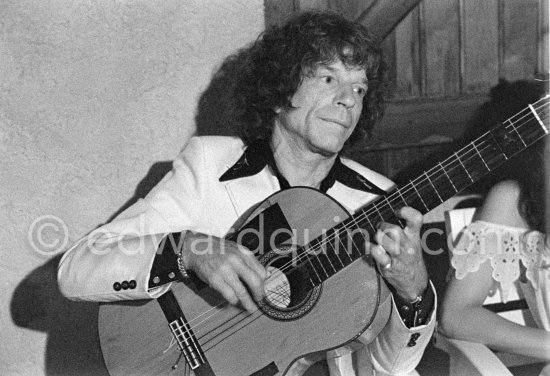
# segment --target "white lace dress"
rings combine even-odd
[[[539,328],[550,330],[550,248],[545,241],[545,237],[542,233],[521,228],[502,225],[481,221],[475,221],[463,230],[453,251],[451,263],[455,270],[456,279],[462,279],[468,273],[477,271],[482,263],[489,259],[493,270],[492,275],[504,303],[508,301],[511,291],[516,287],[526,300],[534,320]]]

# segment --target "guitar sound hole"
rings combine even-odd
[[[313,308],[319,297],[321,292],[321,284],[313,289],[308,274],[307,269],[293,263],[292,256],[292,252],[286,252],[283,248],[276,251],[272,251],[265,255],[260,260],[270,274],[264,286],[266,296],[259,304],[260,309],[266,314],[271,317],[278,320],[292,320],[300,318]]]

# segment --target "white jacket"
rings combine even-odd
[[[150,272],[158,245],[165,234],[187,230],[205,233],[220,237],[225,236],[237,219],[253,206],[280,189],[278,179],[266,168],[254,175],[222,182],[218,180],[243,154],[245,147],[241,139],[228,137],[207,136],[191,138],[183,152],[175,159],[172,170],[145,198],[140,200],[110,223],[101,227],[79,241],[65,253],[59,265],[58,279],[61,292],[69,298],[77,300],[108,301],[156,298],[171,288],[168,284],[149,290]],[[366,345],[358,344],[329,352],[329,366],[333,375],[354,375],[351,365],[350,348],[354,348],[359,366],[356,375],[415,375],[414,371],[433,332],[435,324],[435,306],[428,324],[409,329],[403,323],[391,298],[381,304],[381,308],[391,312],[379,325],[384,327],[374,341]],[[337,181],[326,193],[352,213],[377,197],[373,194],[351,188]],[[394,185],[389,179],[352,161],[343,158],[341,162],[384,190],[390,190]],[[113,285],[121,281],[135,281],[135,288],[114,290]],[[408,347],[412,335],[416,344]]]

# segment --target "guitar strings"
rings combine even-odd
[[[287,299],[288,297],[288,296],[284,290],[282,294],[277,291],[268,291],[267,294],[268,296],[271,295],[273,300],[275,300],[275,297],[272,296],[275,295],[280,296],[281,299]],[[216,336],[210,340],[209,339],[206,343],[216,338]],[[242,315],[240,314],[235,316],[233,317],[235,318]],[[250,314],[247,316],[250,317]],[[519,127],[520,126],[516,127],[519,128]],[[228,320],[227,322],[229,322]],[[220,335],[219,333],[218,335]],[[203,336],[202,338],[204,338]],[[546,118],[545,119],[546,121]],[[513,128],[513,125],[512,126]]]
[[[525,109],[516,115],[514,116],[516,117],[520,116],[521,112],[527,111],[527,114],[522,116],[518,121],[526,117],[529,113],[527,109]],[[511,123],[508,127],[507,125],[506,128],[510,128],[510,127],[514,128],[514,125],[510,122]],[[370,211],[364,214],[371,214],[375,211],[373,210]],[[520,128],[523,124],[521,124],[517,126],[516,129]],[[273,294],[278,292],[272,292],[268,292],[268,295],[271,293],[272,296]],[[486,136],[486,134],[479,138],[478,139],[478,140]],[[307,254],[300,257],[302,258],[305,256],[309,256],[309,254]],[[284,267],[280,269],[282,270],[286,270],[286,267]],[[222,306],[228,303],[223,303],[225,304],[221,304],[218,306]],[[457,155],[462,149],[457,152],[456,151]],[[442,164],[446,162],[444,161],[442,162],[439,163]],[[378,210],[377,206],[374,210]],[[435,167],[431,169],[433,170],[436,168]],[[424,173],[430,173],[428,172],[430,171],[426,172]],[[210,315],[207,319],[211,317]],[[418,180],[419,180],[419,178],[415,179]],[[373,205],[376,206],[376,203]],[[451,167],[451,169],[453,168],[455,167]],[[465,148],[468,147],[467,145]],[[410,191],[410,189],[407,190]],[[407,193],[405,192],[404,192],[405,194]],[[311,252],[312,251],[308,252],[311,253]],[[511,119],[514,117],[510,118]],[[421,179],[424,180],[426,179]],[[391,203],[390,206],[391,208]]]
[[[526,117],[529,113],[527,109],[525,109],[516,115],[514,116],[516,117],[520,116],[521,112],[527,111],[527,114],[523,115],[518,121]],[[510,128],[510,127],[514,128],[514,127],[510,120],[509,122],[511,123],[508,127],[507,125],[506,128]],[[521,124],[516,127],[515,128],[516,130],[526,123],[522,124]],[[311,253],[311,251],[307,253],[309,254],[303,255],[300,257],[303,258]],[[287,263],[287,266],[280,269],[282,270],[282,271],[287,269],[288,265]],[[268,296],[271,293],[271,295],[278,292],[268,292]],[[366,213],[371,214],[375,211],[372,210],[371,211]],[[478,139],[478,140],[486,136],[486,134],[479,138]],[[424,173],[426,174],[431,173],[428,171]],[[444,161],[442,162],[439,163],[442,164],[446,162]],[[379,211],[377,207],[374,209]],[[423,181],[426,181],[424,180],[426,179],[422,178]],[[530,122],[533,119],[529,119]],[[433,171],[436,168],[432,168]],[[286,296],[285,294],[285,298],[289,298]],[[461,151],[458,151],[457,154]],[[415,179],[418,180],[419,180],[419,178]],[[451,169],[453,168],[455,167],[451,167]],[[467,145],[465,148],[468,147]],[[376,206],[376,202],[375,205],[373,206]],[[489,163],[491,162],[489,161],[488,161]],[[510,118],[511,119],[514,117]],[[391,203],[390,206],[391,208]]]
[[[203,348],[204,354],[210,350],[225,339],[229,337],[239,330],[250,324],[262,316],[260,309],[251,313],[243,311],[208,331],[199,335],[200,329],[195,333],[196,339],[203,343],[198,343],[203,347],[215,340],[218,339],[218,342],[207,348]],[[214,334],[211,338],[204,340],[206,336],[222,326],[226,326],[220,331]],[[178,339],[181,335],[184,343],[188,342],[189,337],[185,337],[186,333],[182,331],[181,334],[178,334]],[[240,316],[245,316],[244,318],[232,324],[228,327],[229,323]],[[237,326],[238,324],[244,324],[231,333],[228,333],[231,329]],[[247,324],[242,322],[250,317],[251,319]],[[226,334],[224,338],[219,339],[222,334]],[[199,325],[195,325],[195,327],[189,329],[188,333],[192,329],[197,327]],[[222,304],[224,305],[230,304],[226,302]],[[276,293],[276,291],[271,291],[271,293]],[[258,315],[254,315],[259,312],[261,313]],[[200,322],[203,323],[206,319]],[[276,288],[280,289],[281,287]]]
[[[220,333],[216,335],[211,339],[205,342],[205,344],[211,341],[216,338],[220,335],[227,331],[229,329],[225,329]],[[268,295],[271,295],[274,300],[273,295],[278,294],[276,295],[281,295],[276,291],[268,291]],[[243,314],[239,314],[235,316],[233,317],[236,318],[237,318]],[[523,124],[521,124],[515,129],[519,129]],[[283,294],[283,295],[286,299],[286,295]],[[248,317],[251,316],[250,314],[246,316]],[[515,125],[511,124],[512,127],[515,127],[513,126]],[[257,316],[260,317],[261,315],[261,314]],[[225,322],[229,322],[229,320]],[[205,337],[201,337],[201,339],[203,338]],[[524,115],[523,118],[525,117]],[[371,213],[373,212],[372,210]],[[546,118],[545,119],[546,121]],[[521,135],[520,136],[521,138]],[[241,321],[242,323],[242,320]]]
[[[194,323],[192,327],[191,325],[189,330],[198,328],[198,326],[205,322],[220,312],[223,307],[230,304],[226,301],[225,301],[205,311],[199,315],[188,321],[188,324]],[[285,288],[285,286],[277,286],[276,290],[266,290],[266,297],[268,297],[273,301],[282,305],[284,305],[284,299],[288,299],[289,294],[285,295],[283,293],[279,293],[277,290],[281,290]],[[242,314],[250,314],[249,312],[244,311],[226,321],[227,323],[234,318],[239,316]],[[205,318],[204,318],[199,322],[195,322],[200,318],[204,316],[209,313],[212,313]],[[276,299],[280,296],[283,297],[278,300]],[[270,275],[266,281],[269,281]],[[259,311],[257,310],[252,313]]]
[[[510,118],[511,120],[512,118],[520,116],[522,112],[527,112],[527,114],[522,116],[522,118],[525,118],[530,113],[528,108],[521,110],[518,114],[517,114]],[[443,169],[444,171],[444,167],[439,167],[437,166],[427,171],[423,174],[432,174],[432,170],[439,168]],[[401,194],[405,194],[405,195],[411,191],[410,187],[408,190],[403,191],[403,189],[401,189]],[[375,210],[379,212],[379,208],[377,206],[378,202],[377,202],[373,204]],[[384,197],[388,203],[389,206],[392,207],[390,200],[387,199],[387,197]],[[445,160],[437,164],[440,165],[447,162]],[[373,211],[369,212],[366,212],[367,216],[373,213]],[[455,167],[451,167],[447,169],[451,171]],[[436,176],[434,180],[441,176],[441,175],[437,176]],[[479,138],[482,138],[488,134],[484,134],[484,135]],[[455,153],[456,154],[458,154],[462,149]],[[466,161],[472,158],[466,158],[465,162]],[[463,148],[464,149],[468,147],[468,145]],[[473,152],[473,149],[468,150]],[[466,154],[462,155],[466,157]],[[418,180],[419,178],[418,178],[414,180]],[[513,127],[513,123],[511,126]],[[475,153],[476,155],[477,157],[477,153]],[[422,174],[421,176],[420,178],[422,178]],[[414,181],[411,182],[414,183]],[[484,150],[486,149],[481,149]],[[451,158],[446,158],[449,159]],[[450,166],[452,165],[447,165]]]
[[[444,166],[436,166],[425,172],[419,177],[412,181],[401,189],[400,195],[407,194],[412,192],[411,188],[403,189],[410,184],[414,184],[414,181],[419,181],[418,185],[422,182],[428,182],[423,186],[433,185],[429,180],[429,174],[433,174],[435,170],[441,168],[444,172],[445,170]],[[516,126],[512,123],[511,119],[521,116],[516,122],[525,119],[528,115],[532,114],[529,110],[529,108],[526,108],[510,118],[503,123],[509,122],[511,125],[505,125],[505,129],[511,128],[515,131],[534,119],[530,119]],[[226,301],[204,312],[190,321],[190,323],[210,312],[216,310],[209,316],[194,325],[191,329],[196,328],[200,325],[214,316],[220,311],[222,307],[228,304]],[[280,292],[276,290],[266,291],[266,297],[270,297],[274,301],[281,303],[283,302],[281,300],[277,301],[276,298],[287,299],[291,296],[284,291]],[[307,258],[312,254],[312,250],[318,249],[321,247],[317,246],[315,247],[311,247],[309,251],[299,256],[294,260],[284,265],[279,269],[282,271],[286,271],[290,266],[294,265],[297,259]],[[479,151],[475,150],[468,150],[464,153],[464,149],[468,149],[469,145],[467,145],[453,154],[456,155],[463,152],[465,157],[470,152],[474,153],[474,157],[469,157],[464,160],[465,162],[473,158],[477,158],[480,151],[487,150],[493,145],[489,145],[486,149],[485,147]],[[437,164],[440,165],[447,164],[447,171],[451,171],[455,168],[461,168],[460,163],[446,162],[453,157],[452,156]],[[376,212],[380,211],[376,204],[384,201],[374,202],[372,210],[361,213],[358,217],[363,216],[368,220],[368,216]],[[234,319],[245,314],[249,317],[260,311],[259,318],[262,314],[261,310],[257,310],[251,314],[245,311],[234,316],[225,322],[220,324],[220,326],[225,324]],[[475,146],[475,142],[481,141],[479,147],[486,142],[482,139],[489,135],[489,132],[487,132],[471,143]],[[548,96],[534,103],[533,107],[537,106],[537,111],[548,102],[538,107],[538,103],[548,98]],[[229,329],[225,329],[220,333],[216,334],[212,339],[206,341],[205,344],[209,342]],[[537,114],[542,118],[544,115],[544,119],[547,120],[547,115],[543,112]],[[390,207],[393,208],[389,202],[397,198],[389,200],[387,196],[385,199]],[[344,228],[347,229],[348,224],[344,224]],[[355,219],[349,222],[357,222],[357,219]],[[279,285],[278,290],[282,289],[283,287]],[[395,196],[395,192],[389,195]],[[491,163],[491,160],[485,162]],[[426,178],[422,177],[426,174]],[[326,245],[326,240],[324,244],[320,245]],[[518,134],[521,140],[521,135]],[[204,336],[199,339],[204,339]],[[523,112],[527,112],[526,113],[522,115]],[[335,238],[332,236],[331,240]]]
[[[213,313],[212,315],[206,318],[199,323],[197,323],[190,329],[196,328],[197,330],[196,336],[198,340],[202,340],[209,334],[219,328],[223,325],[231,325],[230,327],[225,329],[221,329],[221,333],[215,333],[212,339],[205,340],[204,345],[232,327],[242,322],[242,320],[237,322],[233,324],[230,324],[231,321],[241,316],[245,316],[244,319],[246,319],[254,315],[259,312],[262,313],[262,311],[258,309],[253,312],[243,311],[240,312],[214,328],[209,329],[205,332],[201,332],[201,329],[197,327],[206,321],[210,318],[217,314],[218,312]],[[274,302],[283,305],[285,300],[282,300],[290,295],[284,295],[284,286],[279,286],[274,290],[269,290],[266,292],[270,295],[270,299]],[[224,302],[223,305],[227,305],[230,303]],[[285,298],[278,298],[283,297]],[[262,314],[258,315],[261,316]]]

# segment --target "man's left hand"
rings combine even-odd
[[[423,222],[421,213],[410,207],[403,207],[396,212],[396,216],[406,221],[406,227],[403,229],[397,225],[381,222],[374,237],[376,244],[367,242],[367,248],[378,264],[380,272],[387,282],[392,285],[395,292],[405,301],[412,301],[417,297],[423,294],[428,284],[428,274],[423,260],[420,236],[420,230]]]

